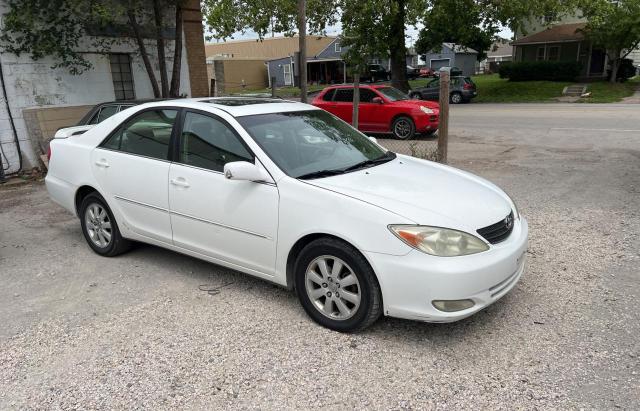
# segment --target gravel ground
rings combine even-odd
[[[457,129],[449,151],[452,164],[488,178],[505,188],[515,198],[531,229],[527,271],[518,286],[498,303],[466,320],[451,324],[428,324],[384,318],[362,333],[350,335],[328,331],[311,322],[290,292],[233,271],[144,244],[119,258],[105,259],[92,253],[82,238],[78,221],[48,200],[42,183],[0,192],[0,350],[0,409],[23,408],[187,408],[340,409],[457,408],[494,409],[541,408],[640,409],[640,317],[636,304],[640,299],[639,273],[640,259],[640,142],[635,138],[612,138],[604,142],[596,135],[573,138],[565,133],[555,136],[544,130],[520,138]]]

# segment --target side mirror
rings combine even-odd
[[[256,165],[246,161],[238,161],[236,162],[231,162],[224,165],[224,174],[225,178],[230,180],[261,181],[272,181],[266,172]]]
[[[374,97],[371,101],[373,102],[371,103],[383,104],[384,102],[382,98],[380,97]]]

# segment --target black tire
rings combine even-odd
[[[398,139],[407,140],[413,138],[415,134],[415,125],[413,121],[410,117],[404,116],[398,116],[393,122],[391,126],[391,130],[393,135]]]
[[[422,100],[422,96],[421,93],[417,92],[412,92],[414,93],[410,93],[410,98],[415,99],[417,99]]]
[[[353,332],[361,330],[373,324],[382,314],[382,299],[380,287],[372,268],[359,251],[349,244],[337,239],[327,237],[318,239],[305,246],[297,257],[294,267],[295,286],[298,297],[307,314],[317,323],[327,328],[341,332]],[[337,304],[330,303],[334,309],[330,317],[321,310],[316,304],[320,301],[312,301],[307,288],[308,280],[306,274],[313,262],[324,258],[332,258],[340,260],[344,263],[342,273],[354,274],[358,282],[356,289],[360,296],[359,305],[351,312],[350,317],[343,319],[336,318],[341,314]],[[335,294],[341,290],[337,276],[335,281],[338,288],[333,290]],[[328,295],[331,288],[327,287],[321,291],[327,290]],[[326,298],[323,304],[328,304]],[[320,298],[325,298],[323,294]]]
[[[452,92],[450,96],[450,103],[455,104],[459,104],[463,103],[464,100],[460,92]]]
[[[93,251],[102,256],[111,257],[121,254],[127,251],[131,248],[132,242],[122,237],[115,219],[104,198],[96,192],[87,195],[82,201],[79,211],[79,215],[81,223],[82,231],[86,241]],[[96,225],[92,222],[88,220],[88,211],[91,207],[92,210],[99,209],[104,210],[108,219],[106,221],[111,226],[107,229],[104,221],[100,221],[100,226],[97,230],[103,230],[100,235],[105,238],[104,231],[110,236],[109,241],[104,247],[96,243],[101,240],[93,240],[99,237],[96,233]],[[88,227],[88,223],[93,224],[92,228]]]

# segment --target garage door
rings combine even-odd
[[[435,60],[431,60],[430,65],[433,70],[439,70],[441,67],[445,67],[450,66],[450,59],[433,59]]]

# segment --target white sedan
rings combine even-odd
[[[429,322],[449,322],[463,319],[501,298],[515,286],[523,272],[529,227],[509,196],[490,182],[448,166],[392,153],[331,114],[309,105],[279,100],[236,98],[209,98],[148,103],[130,108],[93,127],[62,129],[51,143],[47,188],[52,199],[79,217],[84,236],[95,253],[110,257],[127,251],[132,241],[149,243],[219,264],[295,290],[303,307],[313,320],[336,331],[354,331],[372,324],[381,314]]]

